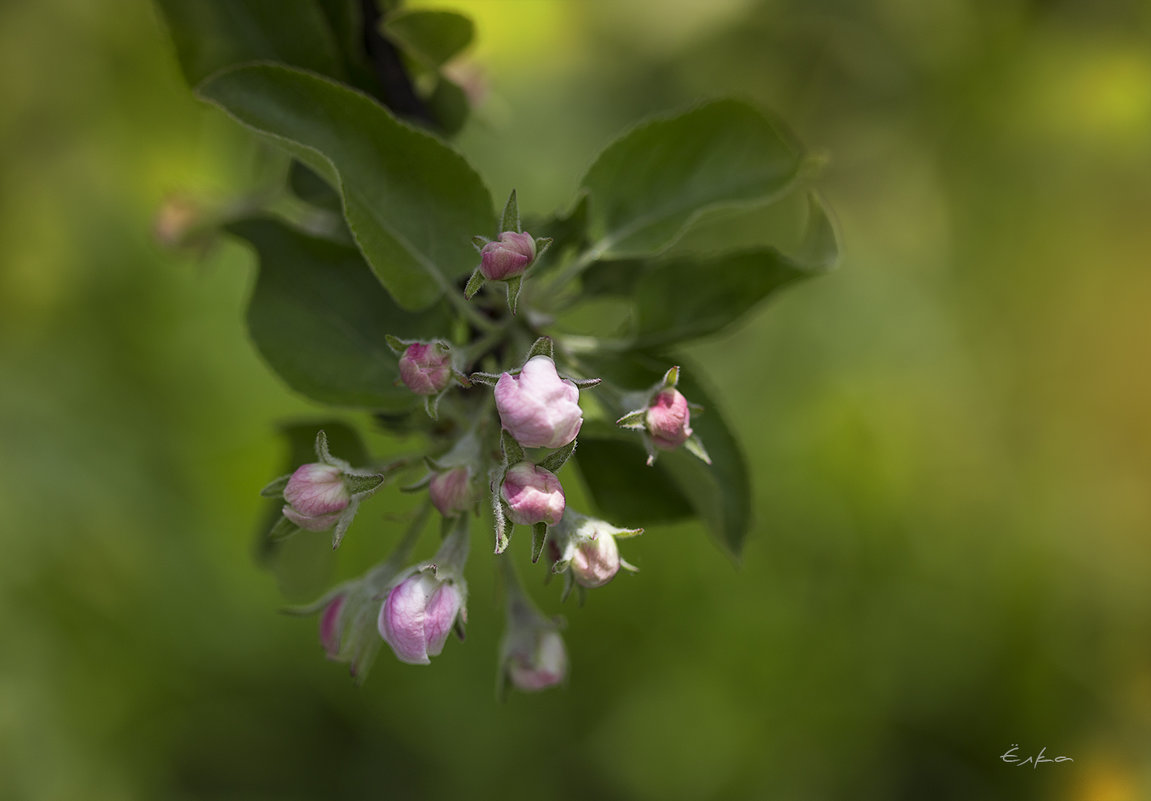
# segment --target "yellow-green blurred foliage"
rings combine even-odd
[[[757,524],[738,570],[694,526],[654,527],[624,550],[643,570],[593,592],[585,609],[558,606],[558,588],[529,584],[546,611],[565,613],[573,669],[567,690],[495,702],[495,652],[502,622],[486,547],[475,547],[469,635],[424,669],[398,664],[385,652],[362,690],[321,657],[313,622],[277,615],[284,589],[254,557],[260,486],[280,469],[279,421],[325,413],[286,391],[246,342],[241,315],[254,268],[245,248],[226,241],[202,256],[173,254],[153,244],[153,214],[174,193],[215,204],[267,182],[282,165],[186,90],[155,14],[146,1],[47,0],[0,5],[0,695],[0,799],[33,800],[446,798],[1047,799],[1114,801],[1151,799],[1151,6],[1141,2],[839,0],[479,1],[454,5],[477,18],[479,43],[460,70],[486,86],[486,99],[459,142],[499,199],[516,186],[525,212],[562,206],[599,145],[642,115],[722,93],[746,96],[781,113],[811,148],[830,157],[821,182],[845,236],[842,270],[788,292],[735,332],[692,349],[750,451]],[[396,536],[389,489],[352,530],[338,572],[379,556]],[[1023,769],[998,760],[1011,744],[1076,761]],[[314,540],[295,549],[332,569]]]

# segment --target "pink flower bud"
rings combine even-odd
[[[693,433],[690,427],[690,410],[686,399],[677,389],[669,387],[660,392],[647,410],[646,424],[655,446],[663,450],[672,450],[682,445]]]
[[[474,502],[474,497],[471,484],[471,470],[465,466],[457,466],[443,472],[438,473],[430,480],[429,493],[432,503],[444,517],[452,517],[471,508]]]
[[[571,571],[576,582],[587,588],[595,588],[605,585],[614,577],[621,567],[621,561],[615,537],[606,531],[599,530],[593,539],[582,540],[573,553],[571,560]]]
[[[338,660],[341,645],[340,614],[345,604],[346,597],[341,594],[332,599],[323,610],[319,626],[319,638],[329,660]]]
[[[553,473],[530,462],[524,461],[511,466],[507,472],[500,490],[501,496],[508,505],[512,522],[523,525],[531,525],[541,522],[554,526],[563,517],[566,501],[560,481]]]
[[[502,232],[497,241],[487,243],[481,250],[481,272],[486,279],[495,281],[511,279],[522,274],[536,257],[535,239],[528,233]]]
[[[294,472],[284,490],[283,496],[287,504],[283,509],[284,516],[303,529],[314,531],[323,531],[335,525],[342,513],[349,506],[350,496],[339,467],[321,463],[309,463],[301,466]]]
[[[438,394],[446,388],[451,380],[452,374],[450,350],[440,342],[431,343],[415,343],[408,346],[399,361],[400,376],[404,384],[415,394],[428,396]]]
[[[554,629],[542,628],[536,630],[536,637],[523,640],[522,647],[514,650],[508,656],[507,669],[510,680],[519,690],[528,692],[541,690],[555,685],[561,682],[566,674],[567,662],[566,651],[562,638]]]
[[[579,390],[572,381],[559,378],[552,358],[541,355],[528,359],[518,377],[503,372],[495,386],[494,397],[502,425],[523,447],[561,448],[574,440],[582,424],[582,412],[578,404]]]
[[[378,619],[378,631],[402,662],[413,664],[430,664],[430,656],[439,655],[463,605],[463,595],[454,582],[437,579],[432,570],[422,570],[411,575],[393,588],[382,605]]]

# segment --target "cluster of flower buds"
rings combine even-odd
[[[467,615],[467,587],[464,571],[469,549],[470,523],[484,505],[479,486],[485,476],[494,533],[494,550],[503,566],[507,593],[507,629],[502,643],[501,685],[533,692],[565,681],[568,659],[558,623],[538,610],[523,591],[506,556],[515,526],[531,527],[531,563],[547,553],[548,577],[564,576],[563,601],[577,587],[581,605],[588,591],[608,584],[622,569],[636,571],[621,556],[617,540],[643,533],[642,529],[622,528],[570,508],[560,474],[574,453],[584,421],[580,394],[602,382],[560,369],[552,339],[539,336],[518,365],[499,373],[474,370],[483,357],[501,357],[500,333],[516,323],[504,317],[504,329],[495,325],[472,343],[386,338],[398,361],[399,382],[423,401],[433,423],[430,451],[401,459],[379,472],[359,469],[331,456],[323,431],[316,437],[317,460],[270,484],[264,494],[284,498],[283,515],[272,536],[278,538],[301,530],[335,530],[333,545],[338,545],[363,498],[379,489],[392,472],[422,461],[427,473],[403,490],[427,493],[427,501],[391,557],[359,578],[341,585],[302,612],[320,615],[320,642],[329,659],[348,663],[359,680],[385,641],[401,663],[427,664],[442,651],[452,630],[462,639]],[[611,388],[607,405],[625,413],[617,422],[620,427],[640,432],[651,465],[658,452],[684,448],[708,463],[708,456],[691,426],[691,415],[700,412],[678,391],[679,368],[674,366],[651,388],[633,391]],[[487,281],[505,282],[512,315],[524,274],[542,254],[550,240],[535,239],[521,229],[514,191],[505,209],[500,233],[496,241],[477,240],[482,260],[464,293],[470,299]],[[433,507],[439,515],[444,539],[433,559],[412,564],[408,557]],[[437,419],[440,401],[456,386],[465,390],[444,405],[444,420]]]

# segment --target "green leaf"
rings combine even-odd
[[[650,468],[645,466],[646,454],[636,433],[622,438],[612,431],[586,422],[579,436],[579,446],[573,458],[580,474],[602,516],[617,525],[638,526],[682,520],[692,516],[693,508],[680,493],[678,486],[660,461]]]
[[[457,134],[464,127],[470,112],[470,107],[466,93],[459,85],[441,75],[437,77],[435,85],[426,101],[432,115],[445,135],[451,136]]]
[[[314,0],[327,19],[343,61],[348,83],[377,97],[383,97],[379,80],[376,76],[368,59],[364,29],[365,21],[362,0]]]
[[[745,103],[721,99],[678,115],[658,118],[633,129],[604,150],[586,174],[580,186],[588,192],[591,232],[597,255],[614,258],[654,255],[670,245],[693,219],[710,208],[759,202],[786,191],[797,174],[801,160],[799,148],[778,122]]]
[[[394,333],[406,338],[432,337],[448,328],[448,317],[440,311],[413,313],[401,310],[379,285],[355,249],[305,235],[271,219],[248,219],[231,224],[227,229],[254,245],[261,265],[247,312],[248,329],[255,345],[270,367],[293,389],[313,399],[335,405],[394,409],[412,404],[413,397],[407,389],[398,385],[398,360],[387,345],[386,336]]]
[[[566,212],[554,214],[550,217],[529,219],[526,224],[529,231],[552,239],[555,253],[549,264],[543,265],[542,270],[546,271],[557,265],[560,260],[556,257],[568,250],[580,250],[587,246],[588,206],[588,195],[581,191],[570,209]]]
[[[412,10],[398,12],[387,17],[382,26],[384,35],[391,39],[407,53],[427,68],[438,69],[470,44],[474,35],[474,25],[471,19],[458,13],[435,10]]]
[[[156,0],[156,4],[167,24],[184,77],[192,87],[219,69],[250,61],[273,61],[340,78],[344,73],[336,41],[325,15],[313,0]]]
[[[435,137],[404,124],[370,98],[331,81],[300,71],[272,65],[245,65],[215,75],[200,86],[197,93],[306,164],[340,190],[349,227],[372,270],[402,308],[414,310],[430,307],[445,291],[460,292],[455,280],[475,269],[476,260],[469,238],[477,232],[491,229],[495,218],[491,197],[478,175],[462,156]]]
[[[821,202],[812,194],[806,235],[793,258],[772,247],[761,247],[709,257],[663,257],[650,262],[607,262],[595,265],[585,276],[592,289],[608,294],[624,294],[634,301],[636,311],[635,342],[640,347],[664,346],[713,334],[739,321],[741,317],[779,290],[797,281],[823,273],[834,266],[838,253],[834,228]]]
[[[319,208],[338,213],[342,213],[342,203],[338,192],[314,171],[298,161],[292,160],[289,170],[289,187],[294,195],[301,200]]]
[[[606,424],[585,424],[574,459],[604,517],[618,525],[639,527],[649,523],[676,520],[694,514],[701,518],[717,543],[734,558],[739,555],[751,525],[751,490],[745,457],[715,402],[699,383],[700,372],[677,356],[673,362],[682,365],[678,387],[689,401],[704,405],[707,414],[692,416],[691,425],[713,459],[709,467],[683,448],[668,452],[660,451],[653,467],[645,467],[646,455],[638,433],[625,431]],[[629,352],[612,359],[598,359],[593,366],[609,382],[631,389],[642,389],[659,381],[671,359]]]

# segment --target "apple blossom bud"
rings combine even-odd
[[[319,637],[328,659],[333,660],[338,659],[341,645],[340,626],[340,614],[345,604],[346,598],[341,594],[332,599],[325,608],[321,616],[319,627]]]
[[[515,523],[523,525],[532,525],[542,522],[552,526],[559,522],[564,513],[566,499],[559,479],[551,472],[530,462],[524,461],[511,466],[507,471],[499,493],[508,506],[510,519]]]
[[[600,587],[608,583],[614,577],[621,567],[621,559],[615,537],[607,531],[598,531],[594,538],[582,540],[572,554],[570,566],[575,581],[582,586],[588,588]]]
[[[410,575],[391,590],[381,607],[378,619],[378,632],[392,648],[399,660],[410,664],[430,664],[430,656],[439,655],[463,605],[463,595],[454,581],[437,579],[433,570],[421,570]]]
[[[465,466],[458,466],[432,476],[429,487],[429,494],[434,507],[445,517],[451,517],[468,510],[475,503],[471,482],[471,470]]]
[[[450,349],[440,342],[424,343],[417,342],[408,346],[399,360],[400,379],[413,393],[426,396],[437,395],[447,387],[452,377],[452,371]]]
[[[684,444],[691,436],[693,432],[690,426],[690,410],[686,398],[675,388],[669,387],[660,391],[647,409],[646,424],[655,446],[663,450],[672,450]]]
[[[522,275],[536,257],[536,242],[530,234],[505,231],[499,235],[498,241],[490,242],[484,245],[481,250],[481,272],[486,279],[495,281],[506,280]]]
[[[534,637],[525,639],[509,653],[506,665],[508,676],[515,687],[522,691],[530,692],[542,690],[560,683],[566,675],[567,659],[564,643],[558,632],[550,628],[538,628]]]
[[[578,404],[579,391],[573,382],[559,377],[553,359],[540,355],[527,360],[518,376],[502,373],[493,391],[502,426],[524,447],[561,448],[576,438],[582,424],[582,412]]]
[[[298,468],[292,475],[283,491],[283,497],[287,504],[283,509],[284,516],[301,528],[313,531],[323,531],[335,525],[343,512],[349,505],[351,498],[340,467],[322,463],[309,463]]]

